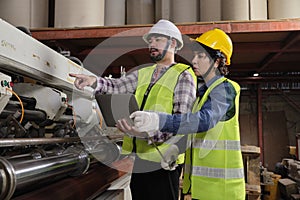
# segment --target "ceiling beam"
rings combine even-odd
[[[281,52],[300,52],[300,46],[295,47],[287,49],[282,49],[282,43],[280,42],[245,42],[243,43],[234,43],[234,53],[242,53],[257,52],[261,53],[266,52],[270,52],[274,53]]]
[[[287,20],[278,20],[274,21],[270,20],[262,21],[231,21],[209,22],[182,23],[176,23],[177,27],[179,28],[183,35],[198,35],[208,30],[215,28],[219,28],[223,29],[226,33],[236,33],[259,32],[288,31],[293,31],[300,30],[300,19],[291,19]],[[66,39],[99,38],[108,38],[114,36],[118,36],[122,37],[127,36],[142,36],[151,28],[152,24],[145,25],[128,25],[115,27],[109,27],[105,26],[77,28],[48,28],[30,29],[33,37],[40,41],[47,40],[52,40]]]
[[[236,77],[232,76],[230,77],[231,79],[239,82],[240,84],[241,82],[248,83],[260,83],[264,82],[273,83],[279,83],[284,82],[291,83],[298,82],[300,78],[300,75],[296,75],[298,76],[283,76],[277,77],[279,76],[267,77]]]
[[[290,61],[286,62],[278,62],[270,63],[268,66],[268,72],[293,72],[290,70],[293,70],[295,72],[300,72],[299,63],[299,61]],[[257,67],[257,63],[246,63],[244,64],[232,64],[230,67],[230,71],[241,72],[254,72],[254,69],[257,69],[256,73],[260,68]],[[259,72],[263,72],[265,71],[261,71]]]
[[[253,52],[258,53],[270,52],[274,53],[281,52],[300,52],[300,46],[288,49],[282,49],[281,46],[282,46],[280,42],[249,42],[245,43],[234,43],[234,53],[249,53]],[[139,45],[133,46],[133,45],[129,47],[121,46],[112,46],[103,48],[99,47],[92,47],[83,49],[82,51],[77,54],[80,55],[86,55],[90,53],[97,55],[115,54],[128,53],[134,50],[140,50],[140,49],[144,50],[148,48],[144,45]],[[137,53],[141,53],[143,54],[146,52],[142,51],[138,51]],[[76,52],[75,49],[74,52]]]
[[[267,68],[269,64],[273,62],[282,54],[283,54],[286,49],[287,49],[300,39],[300,34],[297,32],[293,32],[286,38],[287,39],[283,41],[281,51],[277,52],[278,53],[272,54],[272,53],[266,56],[266,58],[257,66],[259,66],[257,71],[258,73],[262,72],[265,68]]]

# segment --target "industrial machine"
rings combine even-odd
[[[120,161],[119,137],[112,137],[116,133],[105,126],[101,113],[91,91],[87,89],[83,91],[77,90],[73,85],[74,79],[68,76],[69,72],[76,73],[93,74],[83,67],[50,48],[8,23],[0,19],[0,147],[0,199],[93,199],[107,189],[110,184],[125,173],[119,170],[113,164]]]

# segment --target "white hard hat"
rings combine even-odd
[[[162,19],[157,22],[157,23],[153,25],[149,32],[143,36],[144,41],[147,43],[148,43],[148,39],[151,34],[159,34],[163,35],[168,36],[177,40],[177,49],[180,50],[183,46],[183,42],[181,33],[177,27],[171,22],[167,20],[163,19]]]

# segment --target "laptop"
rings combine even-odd
[[[139,110],[139,107],[135,97],[133,94],[96,94],[95,97],[101,111],[103,118],[105,122],[108,127],[115,127],[117,120],[124,118],[127,119],[128,123],[132,124],[132,119],[129,118],[130,114],[134,112]]]

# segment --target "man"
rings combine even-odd
[[[232,54],[233,48],[231,39],[226,33],[219,29],[214,29],[204,33],[194,41],[192,46],[194,54],[192,62],[194,71],[196,75],[202,77],[205,83],[198,91],[199,96],[196,101],[193,109],[193,113],[169,115],[171,114],[137,111],[130,116],[134,119],[134,127],[129,126],[124,119],[118,121],[117,127],[121,130],[128,132],[152,132],[158,130],[182,134],[194,133],[196,134],[189,134],[190,147],[186,150],[186,163],[184,175],[183,193],[190,194],[192,199],[209,200],[245,200],[245,186],[243,164],[240,143],[239,123],[238,120],[240,88],[238,84],[224,77],[228,72],[226,65],[230,65],[230,59]]]
[[[159,20],[143,37],[149,48],[150,57],[156,64],[134,71],[119,79],[107,79],[79,74],[71,74],[69,75],[76,78],[74,83],[77,88],[82,89],[86,86],[92,86],[96,92],[105,93],[134,93],[141,110],[165,112],[170,114],[175,113],[185,113],[192,110],[191,109],[196,97],[196,78],[193,71],[189,66],[175,62],[175,52],[183,47],[183,42],[181,34],[179,30],[174,24],[167,20]],[[135,153],[136,155],[130,186],[133,200],[150,200],[157,199],[164,200],[178,199],[179,179],[183,157],[179,160],[176,168],[172,167],[168,170],[163,169],[160,164],[162,157],[160,153],[164,152],[170,145],[167,140],[170,138],[174,138],[172,133],[162,132],[156,132],[154,137],[148,140],[129,136],[124,136],[122,149],[123,153]],[[158,152],[158,148],[162,152]]]

